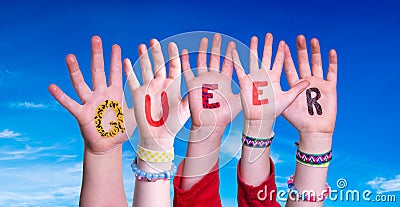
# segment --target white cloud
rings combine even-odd
[[[66,168],[65,167],[65,172],[70,173],[82,173],[83,171],[83,163],[76,163],[76,164],[70,167]]]
[[[26,102],[20,102],[10,103],[9,106],[10,108],[21,109],[48,109],[50,106],[48,104],[40,103],[29,102],[25,101]]]
[[[2,65],[0,65],[0,79],[4,77],[11,77],[16,75],[17,74],[13,72],[9,69]],[[0,49],[1,47],[1,42],[0,44]]]
[[[4,106],[14,110],[45,110],[56,111],[60,110],[60,105],[55,101],[40,102],[24,101],[19,101],[15,102],[10,102],[2,105]]]
[[[394,179],[390,179],[386,178],[378,177],[373,180],[367,182],[367,184],[371,186],[373,189],[377,190],[377,193],[382,193],[389,192],[400,191],[400,175],[397,175]]]
[[[41,205],[48,206],[52,206],[52,204],[58,204],[57,206],[61,204],[64,205],[68,205],[68,206],[72,204],[74,206],[78,204],[80,188],[80,186],[67,186],[69,187],[55,188],[48,190],[43,191],[26,193],[16,192],[5,192],[0,195],[0,203],[4,203],[11,207],[28,206],[43,206]]]
[[[21,134],[17,132],[7,129],[4,129],[4,130],[0,132],[0,138],[16,138],[20,136],[21,136]]]
[[[18,160],[22,159],[29,160],[34,160],[41,157],[46,156],[47,156],[47,154],[39,153],[41,152],[51,150],[56,148],[54,146],[48,147],[32,147],[26,144],[24,149],[14,150],[16,149],[8,149],[6,148],[0,149],[0,160]]]
[[[69,161],[74,159],[79,155],[60,155],[58,159],[57,158],[57,162]]]
[[[274,163],[274,164],[283,163],[284,161],[280,159],[280,155],[273,152],[271,152],[270,156]]]
[[[53,165],[33,163],[27,165],[20,169],[18,168],[9,168],[6,170],[0,170],[0,182],[2,186],[0,189],[0,201],[1,205],[13,207],[26,206],[78,206],[81,181],[81,170],[77,170],[77,166],[81,165],[81,162],[78,163],[74,162],[73,163],[57,164]]]

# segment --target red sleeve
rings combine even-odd
[[[181,188],[180,189],[182,177],[178,175],[182,175],[182,168],[184,161],[184,159],[178,167],[177,176],[175,176],[173,184],[174,184],[174,207],[205,207],[203,206],[212,207],[222,207],[219,192],[219,178],[218,161],[213,168],[211,172],[204,176],[199,182],[192,186],[192,188],[186,191]]]
[[[275,181],[274,169],[274,165],[272,160],[270,159],[271,166],[270,168],[271,170],[270,177],[268,178],[262,183],[258,186],[252,186],[245,183],[241,177],[240,172],[240,161],[239,159],[237,172],[238,184],[238,207],[257,207],[261,206],[266,207],[280,207],[280,204],[276,202],[276,195],[277,189]],[[271,195],[271,191],[273,192]]]

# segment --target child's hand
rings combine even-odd
[[[337,55],[335,50],[331,50],[329,56],[329,65],[326,80],[324,80],[323,73],[319,42],[315,38],[311,40],[312,56],[312,75],[308,58],[306,41],[304,36],[300,35],[297,39],[298,62],[301,80],[299,78],[293,62],[289,48],[286,46],[285,55],[285,61],[284,66],[288,82],[291,87],[295,85],[301,81],[306,80],[310,82],[309,87],[285,110],[283,114],[288,121],[303,135],[314,133],[323,133],[331,136],[334,130],[337,108],[337,96],[336,92],[337,72]]]
[[[271,69],[272,48],[273,38],[272,34],[268,33],[265,38],[264,50],[260,69],[258,62],[258,54],[257,50],[258,40],[256,36],[251,39],[250,50],[250,72],[247,76],[242,67],[238,53],[235,49],[233,53],[234,66],[238,77],[241,90],[241,97],[245,120],[245,133],[250,136],[263,137],[271,136],[271,134],[264,134],[270,132],[271,132],[274,121],[296,98],[309,84],[307,81],[299,81],[299,83],[295,85],[291,85],[292,88],[287,92],[283,92],[280,85],[280,81],[284,59],[285,42],[281,41],[278,48],[272,68]]]
[[[77,120],[87,149],[96,154],[103,154],[121,145],[127,140],[128,136],[127,132],[132,133],[136,127],[136,122],[134,118],[133,109],[124,108],[124,99],[122,87],[122,77],[121,48],[117,45],[112,46],[111,64],[109,86],[107,86],[104,70],[104,64],[101,38],[95,35],[92,39],[92,67],[93,92],[88,86],[85,81],[79,68],[78,63],[74,55],[67,55],[66,60],[72,83],[82,103],[82,106],[68,96],[57,86],[53,84],[49,86],[49,90],[56,100],[68,110]]]
[[[175,43],[169,43],[168,47],[170,62],[169,75],[167,78],[165,63],[160,44],[157,40],[153,39],[150,43],[154,65],[155,78],[152,70],[152,66],[149,57],[146,46],[143,44],[139,46],[140,64],[142,69],[143,85],[141,86],[132,69],[131,63],[128,58],[124,62],[125,71],[132,94],[134,105],[136,119],[138,123],[140,136],[140,145],[146,148],[154,150],[164,150],[172,148],[176,134],[177,134],[189,117],[189,109],[187,99],[183,100],[180,93],[181,79],[181,66],[178,48]]]
[[[195,77],[190,67],[188,51],[183,49],[182,56],[182,66],[189,93],[190,110],[192,121],[192,125],[194,128],[203,127],[221,127],[225,128],[236,116],[241,111],[240,96],[232,93],[231,85],[232,77],[232,52],[235,47],[235,45],[232,41],[228,46],[221,72],[220,69],[220,58],[221,36],[220,34],[215,34],[213,41],[209,67],[207,67],[207,52],[208,40],[207,38],[203,38],[200,43],[197,65],[197,77]]]

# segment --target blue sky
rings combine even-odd
[[[348,183],[348,189],[357,190],[369,189],[375,193],[395,194],[400,201],[400,163],[396,152],[400,142],[398,138],[399,94],[398,77],[400,73],[400,40],[400,4],[395,1],[340,1],[325,3],[314,1],[229,1],[225,2],[205,1],[192,2],[162,1],[114,1],[110,3],[103,1],[23,1],[2,1],[0,8],[0,90],[2,98],[0,105],[0,206],[76,206],[80,187],[83,144],[77,125],[73,117],[53,100],[46,87],[51,83],[56,83],[72,97],[78,99],[69,80],[64,58],[67,54],[74,53],[77,57],[84,75],[90,84],[90,36],[97,35],[102,36],[107,65],[112,44],[116,43],[122,46],[124,56],[136,61],[139,43],[148,43],[151,38],[164,39],[180,33],[194,31],[213,31],[229,35],[248,45],[251,36],[256,35],[262,40],[266,32],[273,32],[276,48],[278,40],[283,39],[294,49],[297,34],[305,34],[308,40],[312,37],[319,37],[326,67],[328,50],[335,47],[339,55],[338,110],[337,123],[334,138],[334,160],[330,168],[328,181],[335,190],[338,178],[345,178]],[[272,147],[279,189],[286,190],[283,184],[294,171],[295,163],[294,158],[295,148],[293,144],[298,137],[296,130],[282,118],[278,118],[275,128],[277,138]],[[234,206],[236,197],[236,167],[237,159],[233,159],[221,169],[221,194],[225,206]],[[243,118],[240,114],[232,124],[229,138],[221,154],[222,159],[235,156]],[[124,146],[124,177],[128,200],[132,201],[133,179],[129,166],[134,154],[128,141]],[[396,204],[361,203],[327,202],[325,206],[396,206]],[[178,154],[184,155],[185,143],[177,142]],[[282,87],[287,88],[285,80]]]

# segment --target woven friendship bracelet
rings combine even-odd
[[[274,136],[270,138],[256,138],[248,136],[244,134],[242,134],[242,143],[246,146],[254,148],[266,148],[270,146],[274,137]]]
[[[303,152],[298,149],[297,148],[296,156],[296,160],[300,163],[307,166],[314,167],[328,167],[330,164],[331,159],[332,161],[332,150],[329,151],[329,152],[321,154],[310,154]]]
[[[175,174],[177,170],[177,169],[173,162],[171,168],[172,169],[163,172],[155,173],[146,172],[140,169],[139,168],[137,165],[137,159],[136,157],[131,165],[132,170],[136,178],[141,181],[154,182],[155,182],[158,180],[170,180]]]
[[[161,163],[168,162],[172,162],[172,161],[174,158],[174,149],[172,148],[171,150],[167,151],[155,151],[141,147],[142,146],[138,145],[137,152],[137,156],[141,159],[147,162]]]
[[[299,191],[294,185],[294,175],[291,175],[287,182],[288,187],[290,190],[289,199],[296,199],[296,201],[301,200],[301,201],[314,202],[322,202],[328,198],[330,194],[330,186],[326,182],[325,188],[322,192],[322,194],[317,195],[316,193],[308,190],[301,193]],[[291,196],[294,195],[295,197]]]

